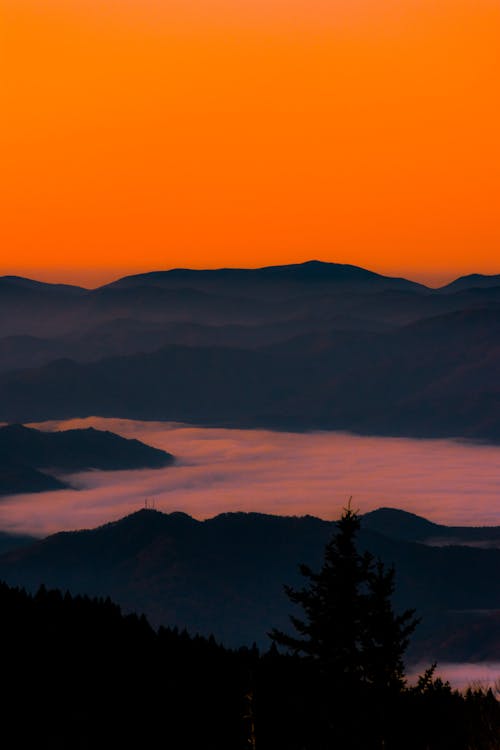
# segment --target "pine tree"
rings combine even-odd
[[[314,662],[332,686],[342,689],[357,685],[373,686],[379,689],[394,688],[401,689],[404,685],[404,672],[403,657],[410,636],[417,624],[413,610],[408,610],[397,616],[393,610],[391,600],[394,589],[394,569],[387,569],[368,552],[359,553],[356,542],[361,523],[359,515],[348,506],[338,522],[336,532],[326,546],[322,568],[318,574],[305,565],[300,565],[300,571],[309,583],[299,590],[285,585],[285,591],[292,602],[304,610],[303,620],[294,615],[290,618],[297,635],[291,635],[274,629],[269,635],[274,642]]]
[[[394,569],[387,569],[368,552],[360,553],[356,545],[361,519],[348,505],[337,524],[336,532],[326,546],[321,571],[315,572],[305,564],[299,567],[307,582],[301,590],[286,586],[286,592],[292,602],[302,608],[304,617],[290,616],[296,634],[274,630],[269,634],[274,643],[284,647],[299,657],[302,664],[302,718],[297,720],[308,726],[305,736],[310,738],[308,746],[316,748],[369,749],[386,747],[386,741],[395,714],[397,701],[405,686],[403,657],[410,636],[417,624],[413,610],[408,610],[399,615],[394,612],[391,600],[394,589]]]
[[[395,569],[391,566],[387,570],[381,561],[377,561],[370,571],[368,579],[368,591],[362,640],[362,649],[364,668],[364,681],[382,690],[402,690],[405,686],[404,666],[403,657],[408,646],[410,637],[419,621],[414,617],[415,610],[407,610],[398,615],[393,611],[392,598],[395,588]]]

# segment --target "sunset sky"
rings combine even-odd
[[[1,150],[0,272],[95,285],[130,272],[173,267],[255,266],[318,259],[351,263],[436,284],[467,272],[500,273],[500,4],[495,0],[0,0]]]

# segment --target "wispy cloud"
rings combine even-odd
[[[89,527],[118,518],[143,506],[146,498],[154,500],[157,508],[164,511],[181,510],[201,519],[226,511],[254,511],[284,514],[312,514],[329,519],[336,518],[350,494],[362,513],[382,505],[402,508],[425,516],[438,522],[453,524],[500,524],[500,448],[441,440],[422,440],[362,437],[339,433],[318,433],[302,434],[252,430],[208,429],[170,423],[144,422],[114,419],[91,418],[85,420],[45,423],[43,428],[62,429],[91,425],[137,439],[172,452],[178,459],[177,465],[166,469],[110,472],[94,471],[70,475],[69,480],[76,489],[6,498],[0,504],[0,529],[46,534],[59,530]]]

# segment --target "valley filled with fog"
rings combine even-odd
[[[369,437],[333,432],[302,433],[198,427],[170,422],[149,422],[98,417],[37,424],[42,429],[67,429],[90,426],[142,441],[175,454],[175,464],[166,468],[111,471],[86,471],[66,477],[74,489],[5,497],[0,504],[0,527],[7,531],[44,535],[61,530],[87,528],[116,519],[144,507],[146,502],[165,512],[183,511],[199,519],[230,511],[252,511],[284,515],[314,515],[326,519],[336,519],[351,494],[355,506],[363,513],[382,506],[397,507],[423,516],[435,522],[451,525],[500,525],[498,494],[500,486],[500,447],[464,441]]]

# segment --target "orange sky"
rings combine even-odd
[[[94,285],[127,272],[173,267],[254,266],[315,258],[352,263],[437,284],[466,272],[500,273],[500,5],[494,0],[45,0],[0,0],[0,165],[0,272]]]

